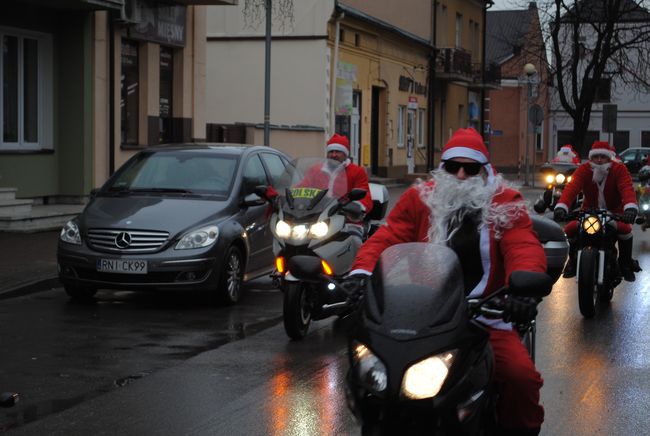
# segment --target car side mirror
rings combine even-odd
[[[350,201],[357,201],[362,199],[366,196],[367,192],[367,191],[363,189],[355,188],[350,191],[347,196],[348,197]]]
[[[254,206],[258,206],[266,204],[266,200],[262,198],[257,194],[256,193],[252,193],[245,196],[242,202],[243,206],[248,207]]]
[[[540,298],[544,297],[550,294],[553,284],[553,279],[546,273],[526,271],[513,271],[510,276],[509,283],[509,289],[511,293],[518,296]]]
[[[254,188],[254,193],[258,195],[258,196],[262,198],[266,198],[268,187],[267,185],[259,185]]]

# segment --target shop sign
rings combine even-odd
[[[408,109],[416,109],[418,108],[418,104],[417,97],[413,96],[409,96],[408,101]]]
[[[153,0],[134,0],[133,5],[133,14],[132,19],[134,23],[129,28],[129,37],[135,39],[153,42],[168,46],[185,47],[186,23],[186,6],[174,5]]]
[[[335,110],[335,114],[338,115],[348,116],[352,114],[353,102],[353,86],[357,78],[357,66],[353,64],[339,61],[338,65],[336,81]]]
[[[405,76],[399,76],[399,83],[398,87],[400,91],[408,92],[420,95],[426,95],[427,91],[427,87],[424,85],[416,81],[409,77]]]

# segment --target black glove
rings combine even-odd
[[[634,224],[637,213],[637,210],[634,208],[628,208],[624,210],[623,218],[623,222],[630,224]]]
[[[559,221],[561,222],[566,220],[567,215],[567,211],[563,208],[559,207],[555,207],[553,217],[554,221]]]
[[[519,297],[511,294],[505,301],[505,310],[503,318],[505,322],[525,323],[534,319],[538,313],[537,308],[538,300],[531,297]]]
[[[364,293],[369,276],[365,274],[353,274],[343,279],[340,286],[344,289],[348,296],[348,299],[353,307],[358,307],[363,298]]]
[[[358,202],[349,202],[343,206],[342,206],[341,210],[349,219],[354,221],[358,221],[362,220],[363,216],[363,210],[361,206]]]

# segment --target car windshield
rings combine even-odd
[[[227,197],[232,188],[239,157],[230,155],[209,154],[203,151],[178,150],[178,151],[163,152],[141,153],[124,165],[120,170],[105,186],[103,191],[108,193],[133,192],[214,195]]]

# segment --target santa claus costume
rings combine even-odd
[[[470,128],[457,130],[443,149],[441,161],[457,158],[468,158],[482,164],[485,170],[482,175],[461,180],[441,169],[432,172],[433,180],[409,188],[400,198],[387,218],[387,222],[361,247],[351,272],[370,274],[383,250],[394,244],[409,242],[427,242],[447,244],[456,250],[463,270],[467,294],[477,297],[488,295],[505,285],[512,271],[519,270],[546,272],[546,259],[543,249],[534,232],[523,198],[519,192],[507,187],[501,176],[497,175],[489,163],[488,152],[479,133]],[[511,324],[498,320],[482,320],[489,326],[491,343],[495,357],[495,378],[500,394],[498,406],[500,425],[507,429],[521,430],[523,434],[536,434],[542,424],[544,412],[539,402],[539,392],[544,382]],[[457,238],[466,238],[473,228],[476,233],[476,243],[465,241],[457,245]]]

